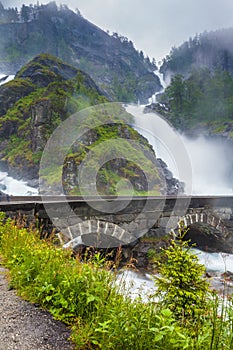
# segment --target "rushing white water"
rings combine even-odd
[[[9,176],[8,175],[6,172],[0,172],[0,183],[3,192],[8,194],[11,195],[34,195],[38,194],[38,190],[32,187],[28,186],[26,182],[17,180]]]
[[[162,89],[158,92],[157,92],[151,96],[152,97],[148,99],[149,103],[156,103],[157,101],[157,95],[161,94],[163,91],[164,93],[164,91],[168,84],[164,81],[163,76],[163,74],[159,72],[159,71],[160,66],[157,71],[156,69],[154,72],[154,73],[159,79],[162,86]]]
[[[220,140],[213,140],[202,137],[195,139],[190,139],[180,134],[164,119],[157,113],[144,113],[144,106],[130,105],[125,109],[134,116],[135,123],[134,127],[146,138],[153,147],[157,157],[165,161],[174,176],[185,183],[185,188],[186,194],[205,195],[229,195],[233,194],[233,178],[232,174],[233,164],[232,153],[227,143]]]
[[[125,270],[119,274],[117,282],[119,283],[120,289],[119,291],[133,299],[140,297],[144,301],[152,300],[155,301],[154,295],[156,288],[154,279],[153,275],[147,274],[143,274]],[[209,281],[212,286],[213,287],[219,290],[223,287],[224,282],[221,274],[228,271],[233,273],[233,254],[219,253],[208,253],[201,251],[197,249],[193,249],[193,253],[198,256],[200,263],[206,267],[206,271],[210,273],[212,277],[211,277]]]
[[[233,254],[229,254],[220,252],[216,253],[209,253],[201,251],[197,249],[193,249],[193,251],[198,257],[201,264],[205,265],[206,268],[208,272],[224,273],[224,272],[229,271],[233,273]]]
[[[155,301],[154,300],[153,296],[155,292],[155,284],[153,280],[153,276],[149,274],[144,274],[127,270],[123,270],[117,277],[117,284],[119,287],[119,292],[122,294],[126,295],[132,299],[140,298],[144,301],[151,300]]]
[[[125,109],[134,116],[134,126],[136,130],[146,138],[153,147],[157,158],[160,158],[165,161],[168,167],[172,172],[174,177],[178,178],[180,180],[185,182],[186,186],[186,193],[192,193],[192,171],[190,159],[181,137],[168,123],[168,122],[159,115],[155,113],[144,113],[144,106],[128,105]]]
[[[233,179],[232,172],[233,166],[232,155],[232,151],[226,143],[220,140],[213,140],[202,137],[198,137],[197,139],[189,139],[182,135],[182,139],[185,146],[190,157],[192,167],[193,177],[192,175],[193,194],[208,195],[214,194],[217,195],[228,195],[233,194]]]
[[[165,120],[157,113],[144,113],[144,106],[127,106],[127,111],[134,116],[136,130],[149,140],[149,142],[153,147],[157,156],[165,161],[175,177],[186,183],[186,194],[211,195],[229,195],[233,193],[232,174],[233,163],[232,160],[232,152],[226,142],[199,137],[195,139],[190,139],[180,134]],[[210,284],[215,288],[219,290],[223,287],[224,282],[221,274],[227,271],[233,272],[233,254],[217,253],[208,253],[195,249],[194,252],[198,257],[201,264],[205,265],[206,269],[211,275]],[[140,274],[124,272],[120,277],[125,281],[126,290],[128,290],[128,295],[133,298],[140,296],[144,300],[149,300],[155,289],[153,276],[147,275],[143,276]]]

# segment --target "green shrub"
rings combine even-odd
[[[163,253],[167,261],[160,263],[159,270],[160,276],[156,278],[156,283],[158,287],[157,295],[162,296],[162,303],[171,309],[176,317],[180,320],[187,321],[190,317],[192,320],[205,314],[208,307],[208,300],[207,296],[211,291],[207,282],[203,277],[206,268],[198,262],[198,257],[190,252],[189,242],[185,241],[184,237],[187,231],[181,222],[181,227],[176,238],[172,240],[168,248],[163,249]]]
[[[6,218],[0,212],[0,252],[4,264],[10,269],[11,287],[16,288],[19,294],[31,302],[38,303],[46,309],[50,311],[55,318],[63,321],[72,327],[72,340],[76,345],[76,349],[131,350],[171,350],[175,349],[202,350],[232,349],[233,342],[232,338],[233,322],[232,302],[230,298],[227,305],[223,304],[219,314],[219,299],[217,295],[210,302],[206,303],[205,298],[209,292],[206,282],[200,280],[201,269],[193,255],[189,256],[187,245],[178,239],[166,252],[171,266],[173,261],[174,270],[179,273],[178,265],[182,272],[181,276],[177,276],[173,281],[176,285],[176,293],[175,297],[178,307],[168,298],[171,288],[166,296],[165,284],[161,284],[160,289],[164,294],[164,302],[156,303],[152,301],[144,302],[140,299],[133,301],[125,295],[121,295],[115,281],[116,274],[109,270],[109,266],[98,252],[84,262],[71,256],[71,251],[57,247],[50,241],[41,240],[36,229],[29,230]],[[191,314],[182,302],[184,296],[188,306],[194,298],[192,287],[197,294],[195,301],[195,307],[191,305]],[[188,273],[188,266],[193,268],[192,275],[184,276],[185,271],[181,268],[179,259],[182,260]],[[203,300],[203,308],[207,314],[201,313],[201,317],[196,317],[200,309],[199,301]],[[180,322],[180,313],[181,307],[189,322]],[[165,270],[169,272],[167,279],[172,274],[168,264]],[[178,289],[184,295],[179,297]],[[175,282],[179,279],[181,284]]]

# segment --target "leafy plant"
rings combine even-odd
[[[162,304],[167,306],[173,312],[177,319],[178,319],[185,323],[188,319],[196,319],[205,314],[208,307],[208,301],[207,296],[210,291],[208,283],[203,277],[206,268],[198,262],[198,257],[190,252],[189,242],[184,240],[185,235],[187,231],[182,222],[177,237],[171,240],[171,244],[167,248],[163,249],[163,254],[165,255],[166,261],[160,264],[159,269],[160,276],[156,278],[156,284],[158,287],[157,295],[162,298]]]
[[[25,222],[17,222],[6,219],[4,214],[0,212],[0,252],[3,264],[9,268],[10,284],[12,288],[16,288],[19,294],[31,302],[38,303],[44,308],[50,311],[55,318],[61,320],[72,327],[72,339],[77,349],[84,350],[90,349],[119,350],[131,349],[140,350],[204,350],[231,350],[233,343],[232,331],[233,327],[232,298],[225,303],[221,303],[217,295],[209,302],[205,304],[204,290],[207,298],[209,293],[205,280],[201,280],[201,269],[196,260],[195,256],[191,255],[187,246],[180,238],[169,248],[164,251],[167,256],[170,267],[165,268],[171,281],[176,285],[175,299],[179,307],[175,308],[175,303],[166,297],[166,291],[163,284],[161,289],[164,295],[164,301],[157,303],[153,301],[144,302],[139,298],[133,302],[127,295],[121,295],[115,281],[116,275],[113,271],[109,271],[110,265],[106,263],[101,253],[88,256],[82,261],[78,257],[74,258],[71,251],[54,245],[52,239],[48,241],[40,240],[38,230],[32,228],[28,229],[23,228]],[[197,293],[195,307],[191,305],[193,313],[189,313],[181,298],[185,296],[189,306],[194,297],[193,290]],[[200,310],[199,300],[203,300],[203,311],[200,318],[196,317]],[[180,322],[180,318],[183,308],[188,322]],[[186,280],[184,273],[189,271],[190,266],[194,269]],[[177,274],[175,278],[170,268],[172,264]],[[183,261],[185,269],[181,268],[179,259]],[[191,290],[191,294],[187,295],[187,284]],[[191,275],[195,279],[192,283]],[[170,283],[165,285],[170,287]],[[183,294],[179,294],[179,289]]]

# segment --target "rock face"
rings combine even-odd
[[[224,220],[224,224],[230,233],[224,237],[219,230],[216,229],[207,224],[194,224],[190,226],[188,231],[185,237],[187,240],[191,240],[191,243],[195,244],[195,247],[204,251],[211,252],[223,252],[231,254],[233,253],[232,245],[233,243],[232,231],[233,225],[233,220]]]
[[[1,55],[0,66],[0,72],[7,74],[15,74],[26,62],[42,52],[51,54],[58,57],[74,66],[86,71],[108,95],[110,99],[119,100],[125,102],[136,102],[139,100],[144,103],[147,103],[149,97],[162,88],[158,77],[153,72],[157,66],[148,59],[144,57],[143,53],[136,52],[132,42],[125,37],[119,36],[116,32],[111,36],[81,16],[79,12],[75,13],[64,6],[57,7],[54,1],[46,5],[25,6],[30,14],[28,19],[22,18],[4,23],[0,25],[0,35],[1,39],[0,46]],[[66,79],[70,78],[68,69]]]
[[[163,175],[165,178],[167,188],[166,193],[169,195],[176,195],[184,193],[185,188],[185,184],[177,179],[173,177],[173,175],[171,171],[169,170],[167,165],[162,159],[158,158],[158,161],[161,167]]]
[[[162,175],[159,171],[160,166],[152,148],[148,143],[146,139],[128,125],[115,123],[111,125],[104,125],[99,128],[93,129],[86,133],[82,139],[74,143],[71,150],[71,155],[67,155],[63,170],[63,185],[66,192],[73,194],[80,194],[79,176],[80,170],[85,164],[85,159],[91,150],[91,164],[90,173],[86,174],[85,181],[87,185],[87,191],[95,191],[95,185],[99,194],[104,195],[128,194],[131,185],[135,195],[145,195],[148,191],[152,191],[154,195],[166,194],[166,187],[162,179]],[[113,150],[113,159],[106,161],[102,166],[102,160],[107,152],[101,145],[104,145],[106,134],[108,134],[108,140],[112,140]],[[93,180],[91,175],[91,169],[97,173],[93,190],[90,190]],[[124,181],[123,187],[119,190],[118,184]],[[136,142],[133,148],[131,144],[132,140]],[[118,158],[114,154],[122,154]],[[123,154],[120,148],[123,147]],[[121,141],[116,143],[115,140]]]
[[[43,151],[43,149],[47,140],[46,139],[46,129],[49,121],[51,121],[51,102],[52,101],[49,100],[45,101],[39,101],[38,103],[31,107],[31,135],[32,145],[31,143],[32,150],[35,154],[36,153],[40,151]]]
[[[40,157],[48,138],[52,132],[66,117],[80,109],[99,102],[107,102],[106,98],[91,78],[85,73],[74,67],[69,66],[58,59],[50,55],[43,54],[36,57],[25,66],[16,74],[15,79],[5,84],[0,86],[0,137],[1,169],[7,170],[11,175],[17,178],[22,178],[30,180],[38,177],[38,170]],[[73,99],[73,103],[69,102]]]

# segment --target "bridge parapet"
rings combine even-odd
[[[208,225],[219,231],[220,237],[226,239],[233,247],[233,213],[233,197],[180,197],[178,203],[176,197],[155,197],[149,198],[146,210],[143,211],[147,199],[138,197],[134,198],[122,209],[109,213],[96,209],[95,205],[88,204],[85,200],[76,197],[66,198],[66,201],[60,197],[56,198],[49,197],[46,206],[50,208],[48,215],[45,205],[40,198],[26,198],[21,198],[21,201],[11,199],[10,203],[0,203],[0,210],[6,212],[8,216],[14,217],[18,214],[25,215],[31,221],[36,219],[40,221],[42,227],[49,232],[56,226],[57,232],[63,232],[69,241],[73,241],[72,245],[82,241],[90,243],[94,236],[103,240],[105,236],[111,237],[113,241],[122,244],[127,244],[146,234],[150,236],[161,237],[172,230],[177,228],[178,222],[182,219],[187,227],[197,224],[203,224]],[[127,202],[128,198],[120,198],[115,208],[121,208],[125,201]],[[94,197],[91,203],[99,204]],[[108,203],[112,203],[111,198]],[[67,204],[68,199],[69,207]]]

